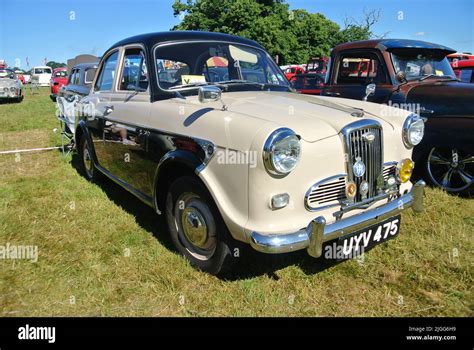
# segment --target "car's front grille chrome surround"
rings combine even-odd
[[[344,146],[348,181],[353,181],[357,187],[357,193],[353,200],[356,203],[378,196],[377,185],[377,179],[382,174],[383,166],[383,130],[381,124],[377,121],[369,119],[365,119],[351,123],[342,129],[341,134]],[[354,164],[359,161],[365,165],[365,172],[361,175],[354,174]],[[361,185],[365,180],[368,184],[368,191],[365,195],[360,192]]]

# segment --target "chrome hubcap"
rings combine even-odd
[[[211,211],[207,205],[200,197],[193,193],[185,193],[178,198],[175,205],[175,213],[176,225],[180,241],[187,251],[196,258],[202,260],[208,260],[213,256],[217,246],[217,242],[216,225]]]
[[[427,166],[428,174],[434,184],[450,192],[459,192],[464,190],[474,184],[474,156],[458,150],[456,149],[441,149],[433,148],[429,154]]]
[[[181,220],[182,225],[184,233],[189,241],[194,245],[200,248],[205,248],[205,244],[208,238],[207,226],[204,219],[198,210],[194,208],[190,207],[183,210]]]

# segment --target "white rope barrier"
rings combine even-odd
[[[48,147],[44,148],[38,148],[30,149],[16,150],[4,151],[0,151],[0,154],[15,154],[20,153],[35,152],[46,151],[51,150],[60,149],[63,147]]]

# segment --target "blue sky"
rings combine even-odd
[[[173,0],[11,0],[0,0],[0,59],[4,59],[12,66],[18,61],[23,69],[27,69],[25,59],[29,59],[30,67],[42,64],[44,59],[62,62],[81,53],[91,53],[99,56],[113,43],[128,36],[148,32],[168,30],[180,20],[174,17],[171,7]],[[378,34],[389,32],[388,37],[419,39],[447,45],[457,50],[474,52],[474,0],[457,0],[453,2],[442,0],[289,0],[290,9],[303,8],[311,12],[320,12],[330,19],[342,25],[346,17],[362,18],[363,10],[381,9],[381,18],[373,30]]]

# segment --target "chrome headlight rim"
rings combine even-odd
[[[411,149],[418,145],[421,141],[424,135],[424,121],[419,115],[415,114],[410,114],[406,119],[403,126],[403,132],[402,130],[403,140],[404,144],[407,149]],[[419,122],[423,123],[423,133],[422,137],[418,143],[413,143],[410,138],[410,128],[417,123],[421,123]]]
[[[300,137],[292,130],[288,128],[279,128],[271,133],[265,142],[263,152],[263,159],[264,165],[268,173],[275,176],[285,176],[292,172],[296,167],[301,157],[301,148]],[[275,165],[273,159],[274,149],[277,144],[282,141],[289,137],[294,137],[298,140],[299,150],[297,158],[295,162],[294,166],[285,171],[279,170]]]

